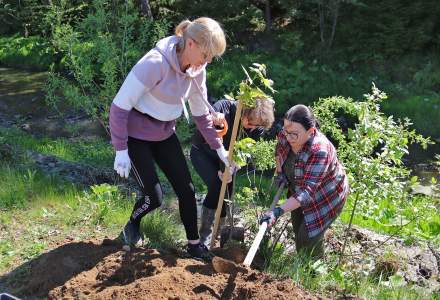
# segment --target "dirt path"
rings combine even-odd
[[[131,252],[120,251],[120,246],[105,246],[96,241],[85,242],[60,244],[59,246],[18,268],[12,273],[0,278],[0,283],[15,289],[18,296],[28,299],[39,299],[47,297],[51,299],[320,299],[294,285],[291,280],[275,280],[269,276],[258,271],[252,270],[245,274],[220,274],[215,272],[211,265],[185,257],[184,253],[174,250],[169,251],[140,248]],[[21,273],[26,275],[18,280],[16,276]]]

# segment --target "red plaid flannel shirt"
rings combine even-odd
[[[294,168],[294,191],[289,186],[289,195],[294,197],[300,202],[304,217],[305,224],[308,232],[309,237],[313,237],[324,231],[336,218],[341,211],[348,195],[349,190],[348,183],[345,172],[341,164],[338,160],[335,149],[331,142],[320,132],[316,131],[305,144],[299,153],[293,165],[283,167]],[[276,148],[276,160],[281,168],[284,164],[291,148],[285,136],[280,132],[278,135],[278,142]]]

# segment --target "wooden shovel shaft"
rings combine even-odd
[[[268,226],[268,222],[263,222],[260,226],[257,234],[245,259],[243,264],[246,266],[250,266],[253,260],[261,242],[262,238],[263,238]],[[271,204],[270,209],[271,210],[276,206],[279,200],[280,196],[283,191],[285,183],[283,182],[278,189],[276,194]]]
[[[216,212],[215,217],[214,227],[212,233],[210,248],[211,250],[215,246],[216,238],[219,225],[222,208],[226,189],[227,185],[227,181],[230,172],[230,168],[225,168],[225,171],[223,172],[222,183]],[[240,121],[242,109],[242,103],[238,100],[232,131],[229,147],[228,152],[229,150],[228,157],[229,161],[232,162],[233,152],[234,147],[238,131],[238,128]]]

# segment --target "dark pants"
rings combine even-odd
[[[218,176],[218,171],[220,170],[221,162],[215,150],[210,149],[209,144],[198,144],[196,145],[192,145],[190,155],[192,163],[195,169],[204,182],[207,187],[208,191],[203,203],[204,206],[211,209],[217,209],[218,201],[222,183]],[[230,195],[232,194],[232,189],[233,185],[231,181],[227,186],[225,198],[230,199]],[[224,203],[221,212],[221,217],[226,217],[226,206]]]
[[[294,231],[295,235],[295,241],[297,252],[303,254],[316,260],[324,256],[324,240],[325,230],[318,235],[312,238],[308,236],[307,230],[305,224],[304,217],[301,207],[291,212],[291,218]]]
[[[188,240],[195,240],[199,238],[197,224],[197,212],[194,188],[186,161],[179,141],[176,135],[174,134],[166,140],[160,141],[144,141],[128,137],[128,150],[130,158],[140,176],[142,183],[135,177],[142,189],[142,196],[136,203],[130,218],[135,224],[139,224],[143,216],[161,205],[163,196],[162,189],[155,168],[154,161],[164,173],[172,186],[178,198],[180,217],[185,229]],[[135,170],[132,168],[131,174],[135,175]]]

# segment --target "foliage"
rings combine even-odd
[[[242,167],[246,165],[251,157],[250,153],[251,149],[255,146],[256,142],[256,141],[251,138],[245,138],[238,141],[234,144],[234,148],[233,161],[240,167]]]
[[[429,141],[408,128],[412,123],[407,119],[397,122],[391,117],[385,116],[380,110],[380,104],[387,96],[373,85],[372,94],[365,94],[365,101],[356,102],[349,98],[333,97],[319,100],[313,107],[315,113],[322,125],[322,131],[332,138],[338,146],[338,157],[343,163],[349,177],[351,194],[354,199],[362,199],[359,203],[360,212],[366,219],[378,214],[377,200],[386,199],[397,208],[404,198],[406,202],[410,196],[407,192],[409,170],[403,165],[402,158],[408,151],[408,144],[416,142],[426,147]],[[345,132],[336,121],[342,118],[354,118],[356,123]],[[395,224],[407,223],[406,221],[396,217]],[[397,212],[396,216],[403,216]]]
[[[272,88],[273,82],[271,79],[266,78],[266,66],[263,64],[253,63],[249,70],[253,76],[251,77],[246,69],[242,66],[243,71],[246,75],[246,79],[239,83],[239,89],[235,95],[224,95],[227,99],[240,101],[244,107],[250,108],[255,107],[255,103],[257,99],[263,99],[267,101],[273,101],[272,97],[271,97],[264,91],[268,91],[274,94],[275,90]]]
[[[349,179],[351,193],[348,203],[351,207],[351,215],[348,221],[350,227],[355,216],[393,229],[393,231],[402,233],[402,228],[412,223],[411,231],[414,235],[427,239],[432,239],[438,235],[440,224],[435,218],[430,220],[436,229],[420,228],[419,215],[405,212],[409,208],[406,204],[417,200],[408,191],[409,187],[417,181],[415,180],[409,181],[409,171],[403,164],[402,159],[404,155],[408,153],[408,144],[413,143],[419,143],[425,148],[430,141],[408,128],[412,124],[408,119],[396,121],[391,117],[385,116],[380,110],[380,104],[388,97],[373,84],[372,93],[365,95],[365,101],[355,102],[351,99],[340,97],[332,97],[319,100],[314,107],[315,114],[322,123],[322,130],[335,141],[338,146],[338,157],[344,164]],[[354,118],[354,123],[344,132],[337,120],[350,120]],[[416,221],[419,226],[414,226]],[[423,210],[429,208],[424,206]]]
[[[54,62],[54,51],[49,42],[48,41],[38,36],[22,37],[16,35],[8,37],[0,37],[0,60],[4,65],[37,70],[47,70],[49,65]]]
[[[38,0],[33,0],[11,1],[5,0],[0,2],[0,34],[11,34],[20,33],[20,35],[27,37],[30,35],[37,35],[47,37],[50,35],[50,29],[52,25],[54,6],[59,11],[63,11],[63,22],[71,24],[75,24],[83,17],[85,12],[88,7],[88,1],[76,0],[71,1],[63,0],[44,1]]]
[[[83,220],[86,220],[92,224],[97,225],[105,223],[110,223],[112,218],[111,213],[113,211],[118,207],[123,207],[123,204],[126,200],[123,194],[119,192],[118,187],[112,185],[104,184],[90,186],[90,191],[85,191],[82,197],[78,197],[78,201],[80,206],[84,206],[88,208],[83,214]]]
[[[255,166],[256,169],[261,171],[272,170],[275,168],[275,149],[276,141],[274,140],[264,141],[266,140],[261,140],[256,142],[254,146],[249,150],[252,165]]]
[[[432,17],[439,14],[439,7],[437,2],[433,0],[429,0],[421,2],[415,1],[409,1],[389,0],[385,1],[374,0],[366,2],[364,5],[350,6],[346,6],[342,7],[341,14],[344,20],[340,25],[340,29],[337,34],[339,36],[338,41],[339,45],[348,49],[353,53],[358,52],[357,57],[361,59],[377,59],[383,61],[394,56],[414,51],[426,50],[431,47],[438,47],[438,40],[436,32],[438,25],[438,20]],[[356,43],[346,42],[354,36],[356,36]],[[391,8],[394,13],[389,13]],[[367,45],[367,52],[364,45]]]
[[[395,274],[386,279],[376,281],[361,270],[352,267],[341,267],[336,265],[336,258],[335,254],[328,254],[328,259],[315,261],[305,256],[291,253],[287,254],[280,252],[272,258],[271,264],[267,269],[267,271],[277,277],[283,278],[287,275],[294,281],[307,289],[326,294],[330,293],[330,298],[337,298],[342,296],[355,295],[363,299],[435,299],[435,293],[420,287],[413,283],[407,283],[403,276]]]
[[[62,101],[66,101],[75,108],[81,109],[93,117],[99,119],[105,127],[111,102],[123,80],[134,63],[160,38],[166,35],[168,28],[167,20],[152,21],[144,17],[138,17],[132,2],[127,1],[120,5],[116,3],[111,4],[103,0],[94,0],[87,16],[76,27],[62,22],[64,18],[60,17],[53,27],[53,45],[62,56],[61,65],[72,77],[67,78],[58,73],[52,68],[46,89],[48,102],[55,106]]]

